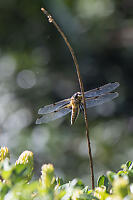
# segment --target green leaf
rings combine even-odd
[[[133,177],[133,170],[132,168],[129,172],[129,176]]]
[[[2,179],[10,181],[13,184],[15,184],[20,181],[25,179],[26,181],[28,174],[28,172],[26,166],[24,164],[18,165],[9,166],[5,160],[3,164],[3,169],[1,168],[0,172]]]
[[[103,176],[100,176],[97,183],[98,187],[105,186],[106,186],[106,189],[108,189],[109,183],[108,178],[106,176],[102,175]]]
[[[126,161],[126,165],[128,169],[132,166],[132,161],[128,161],[127,163]]]
[[[12,167],[9,163],[9,161],[10,160],[7,159],[3,160],[0,164],[0,174],[2,178],[6,180],[7,179],[9,178],[12,172]]]
[[[63,185],[63,179],[58,177],[56,179],[56,184],[60,186]]]
[[[0,199],[3,199],[4,197],[10,189],[10,187],[5,183],[0,182]]]
[[[91,194],[81,194],[78,199],[81,200],[97,200],[99,199],[95,197]]]
[[[125,172],[128,172],[129,169],[130,171],[133,167],[133,162],[132,161],[128,161],[128,163],[127,161],[125,165],[124,163],[121,167]]]
[[[127,176],[127,171],[120,170],[120,172],[119,170],[117,174],[121,177]]]
[[[93,191],[91,189],[90,191],[88,186],[85,186],[83,190],[82,189],[83,193],[85,193],[89,194]]]
[[[108,171],[107,174],[108,179],[110,182],[111,183],[116,179],[117,175],[117,174],[111,171]]]
[[[81,180],[77,179],[73,179],[70,183],[70,187],[78,187],[83,188],[84,186],[83,182]]]
[[[11,181],[13,184],[18,182],[27,178],[27,174],[26,167],[25,165],[16,165],[18,166],[14,166],[12,169],[12,173],[10,177]]]
[[[127,163],[126,161],[126,165],[128,169],[130,169],[128,168],[132,165],[132,161],[128,161]]]

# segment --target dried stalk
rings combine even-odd
[[[59,26],[55,21],[53,17],[49,14],[47,10],[43,8],[41,8],[41,10],[47,17],[49,22],[53,24],[61,35],[69,49],[71,54],[76,67],[77,74],[78,78],[81,91],[83,100],[84,110],[84,116],[86,128],[86,133],[88,146],[88,150],[90,162],[91,176],[92,185],[92,189],[94,189],[94,176],[93,165],[93,161],[92,157],[90,141],[89,134],[89,130],[87,117],[86,106],[85,98],[84,94],[84,90],[83,81],[82,81],[80,73],[79,68],[78,62],[73,49],[68,41],[68,40],[63,32]]]

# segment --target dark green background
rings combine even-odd
[[[107,83],[117,81],[121,84],[118,90],[121,96],[112,102],[88,110],[88,114],[95,175],[96,178],[107,170],[118,169],[120,165],[128,160],[132,160],[133,154],[133,95],[132,91],[133,81],[133,4],[132,0],[63,0],[34,0],[30,1],[8,0],[1,0],[0,3],[0,145],[9,147],[11,154],[11,161],[13,162],[18,158],[19,154],[25,150],[29,150],[33,151],[35,160],[35,174],[39,177],[41,167],[43,163],[54,163],[56,174],[70,181],[74,177],[78,177],[90,185],[90,181],[88,178],[89,166],[87,146],[83,116],[81,114],[74,126],[70,126],[70,115],[45,125],[35,125],[35,121],[38,116],[37,112],[40,107],[72,96],[79,88],[76,71],[70,53],[63,40],[53,25],[49,23],[46,18],[40,10],[41,6],[47,8],[64,31],[75,50],[79,63],[85,90],[89,90]]]

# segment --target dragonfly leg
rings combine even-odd
[[[80,111],[83,112],[84,112],[84,107],[82,103],[80,105]]]

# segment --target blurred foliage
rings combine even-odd
[[[97,187],[94,188],[94,190],[89,189],[89,187],[84,185],[82,181],[77,179],[72,180],[65,184],[61,178],[55,176],[54,172],[54,168],[52,164],[45,164],[42,166],[41,177],[39,180],[29,181],[29,177],[31,174],[28,169],[33,169],[33,163],[29,162],[29,158],[33,160],[33,153],[28,151],[24,151],[20,156],[16,162],[20,164],[15,165],[9,164],[9,159],[5,158],[4,160],[0,162],[0,200],[30,200],[30,199],[39,200],[43,199],[50,200],[109,200],[126,200],[124,199],[133,200],[133,164],[130,160],[126,164],[122,165],[122,169],[116,173],[111,171],[107,172],[107,176],[103,175],[99,177]],[[23,159],[20,158],[23,157]],[[24,175],[27,174],[27,176]]]
[[[96,178],[108,169],[117,169],[125,160],[131,160],[133,153],[132,140],[133,142],[133,94],[131,93],[133,82],[133,60],[132,56],[133,52],[133,0],[93,0],[37,0],[22,1],[16,0],[0,0],[0,81],[0,145],[8,146],[11,150],[11,161],[14,163],[20,153],[27,149],[34,152],[35,158],[34,166],[36,171],[36,175],[40,174],[40,168],[44,162],[54,164],[56,174],[65,177],[69,180],[73,177],[79,177],[86,183],[88,183],[88,154],[83,117],[81,114],[74,126],[70,126],[70,116],[39,126],[35,125],[38,109],[43,106],[71,96],[79,89],[76,72],[74,66],[71,56],[64,42],[55,28],[49,23],[39,9],[44,6],[49,11],[66,34],[76,52],[79,61],[80,69],[86,91],[110,82],[118,81],[121,84],[119,89],[120,97],[113,101],[104,105],[88,110],[88,114],[93,157],[95,169],[94,168]]]

